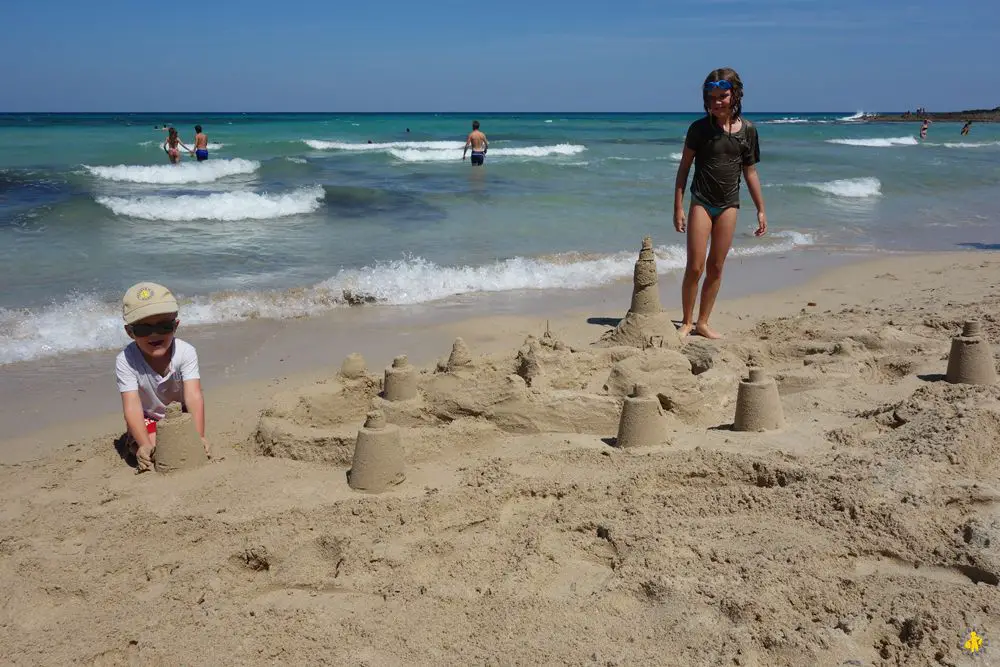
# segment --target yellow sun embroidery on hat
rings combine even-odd
[[[977,655],[984,651],[986,643],[985,637],[974,630],[969,632],[968,639],[964,642],[963,647],[964,651],[971,655]]]
[[[138,291],[137,295],[137,299],[141,301],[145,301],[151,299],[153,295],[152,289],[147,288],[143,288]]]

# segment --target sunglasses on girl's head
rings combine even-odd
[[[725,80],[718,81],[714,81],[706,82],[704,86],[705,92],[711,92],[715,90],[727,91],[732,89],[732,85],[729,81]]]
[[[137,337],[147,337],[154,334],[166,335],[175,331],[177,322],[174,319],[173,321],[153,323],[154,324],[145,324],[139,323],[130,325],[130,330],[133,335]]]

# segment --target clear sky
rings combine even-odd
[[[732,66],[744,77],[746,111],[890,111],[925,106],[935,111],[1000,106],[1000,76],[995,66],[1000,20],[1000,4],[994,0],[753,0],[504,0],[500,2],[441,0],[172,0],[163,3],[128,0],[2,0],[4,36],[0,43],[0,111],[691,111],[700,109],[700,82],[713,67]]]

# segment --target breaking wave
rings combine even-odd
[[[151,165],[83,166],[91,174],[99,178],[113,181],[152,184],[208,183],[233,175],[254,173],[260,166],[260,162],[236,158],[224,160],[210,160],[198,163],[192,162],[173,165]]]
[[[211,220],[231,221],[249,219],[259,220],[276,218],[312,212],[319,208],[325,195],[323,188],[316,186],[296,190],[283,194],[259,194],[251,192],[236,192],[216,193],[205,196],[191,195],[169,196],[150,196],[129,198],[105,196],[97,197],[96,201],[118,215],[150,220],[182,221]]]
[[[480,266],[442,266],[416,256],[352,269],[345,269],[312,287],[265,291],[227,292],[181,300],[182,317],[186,324],[208,324],[260,318],[280,319],[306,316],[345,305],[361,303],[418,304],[469,293],[526,290],[591,288],[632,276],[636,253],[631,250],[604,255],[559,254],[533,258],[517,257]],[[94,295],[75,295],[60,303],[38,309],[0,309],[0,365],[81,350],[114,348],[129,342],[122,330],[120,304],[106,302]],[[732,249],[734,257],[779,253],[812,243],[812,237],[792,231],[774,234],[774,241]],[[657,267],[661,273],[683,268],[686,255],[683,245],[657,247]],[[70,320],[74,327],[65,327]]]

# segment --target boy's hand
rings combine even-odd
[[[674,213],[674,225],[676,232],[683,233],[686,229],[686,217],[683,209],[676,209]]]
[[[153,449],[152,445],[138,447],[136,451],[137,467],[137,474],[154,470],[152,458]]]
[[[767,219],[765,211],[758,211],[757,215],[758,223],[758,228],[753,235],[760,237],[766,234],[767,230]]]

